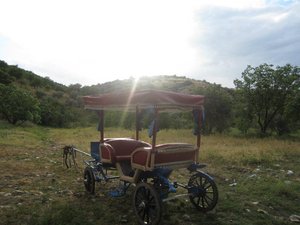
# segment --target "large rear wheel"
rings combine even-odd
[[[190,198],[189,196],[191,202],[198,210],[203,212],[207,212],[211,210],[216,206],[218,199],[218,192],[217,187],[213,179],[208,175],[202,172],[197,172],[196,174],[192,175],[188,183],[188,193],[190,194]]]
[[[156,225],[158,224],[161,218],[162,210],[161,201],[157,192],[153,186],[149,184],[142,182],[136,186],[133,197],[133,205],[135,213],[138,219],[139,224]]]

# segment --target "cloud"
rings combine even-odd
[[[186,5],[181,1],[158,1],[144,2],[133,0],[100,1],[94,0],[84,1],[61,1],[57,0],[47,1],[30,0],[26,1],[11,0],[2,5],[2,12],[0,16],[0,36],[5,36],[7,40],[5,53],[1,48],[2,54],[7,61],[12,62],[63,83],[79,82],[85,84],[91,84],[116,79],[122,79],[133,76],[168,74],[179,74],[188,73],[194,62],[193,50],[188,43],[188,39],[191,35],[192,27],[191,5]]]
[[[91,0],[86,1],[76,0],[44,0],[12,0],[1,2],[0,27],[0,58],[41,75],[65,84],[76,83],[87,85],[104,82],[116,79],[124,79],[132,76],[176,74],[212,82],[220,83],[225,86],[233,87],[233,79],[238,77],[248,64],[255,66],[262,63],[284,64],[289,63],[299,65],[299,33],[300,21],[298,13],[300,2],[291,0],[221,0],[217,1],[201,0],[163,0],[142,1],[138,0],[115,0],[111,1]]]
[[[210,81],[215,80],[232,80],[240,75],[247,64],[255,66],[266,62],[278,65],[289,63],[296,65],[300,65],[300,58],[298,57],[300,50],[300,15],[299,17],[300,3],[295,3],[277,4],[273,1],[260,7],[250,8],[211,7],[202,8],[197,14],[195,18],[197,22],[199,31],[196,35],[193,41],[195,47],[198,53],[198,57],[205,58],[205,62],[200,65],[204,73],[210,74]]]

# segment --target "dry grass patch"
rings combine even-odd
[[[29,224],[46,225],[62,224],[66,225],[81,224],[103,225],[108,224],[121,224],[121,220],[126,218],[128,224],[137,224],[131,205],[131,199],[132,187],[124,198],[113,199],[108,196],[108,191],[119,183],[118,181],[106,184],[96,184],[96,196],[91,196],[85,193],[82,179],[83,157],[78,155],[79,172],[73,169],[67,169],[62,166],[62,146],[72,144],[84,151],[89,152],[90,141],[95,141],[99,139],[99,134],[94,127],[88,128],[62,129],[52,129],[37,127],[19,128],[9,127],[0,129],[0,224]],[[295,141],[270,138],[260,139],[255,138],[247,139],[220,135],[218,136],[203,136],[201,148],[200,161],[209,164],[204,170],[215,177],[220,195],[219,203],[213,212],[206,214],[202,214],[195,210],[186,198],[163,205],[165,209],[162,224],[166,225],[177,224],[207,224],[218,225],[237,224],[241,225],[252,224],[276,225],[289,224],[289,215],[300,213],[300,192],[300,143]],[[158,134],[158,143],[177,142],[196,143],[196,139],[191,130],[161,130]],[[106,137],[134,137],[136,132],[114,128],[110,128],[105,131]],[[179,181],[187,181],[190,174],[183,169],[172,173],[172,179]],[[147,130],[143,130],[140,138],[145,141],[151,142],[147,134]],[[287,175],[288,170],[292,171],[293,175]]]

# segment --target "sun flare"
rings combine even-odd
[[[131,88],[130,92],[126,105],[125,109],[122,114],[120,122],[121,127],[122,126],[126,118],[126,116],[129,110],[129,105],[131,101],[133,95],[137,87],[140,77],[135,77],[133,83],[132,87]]]

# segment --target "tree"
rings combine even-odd
[[[234,83],[238,91],[242,95],[246,110],[251,113],[252,118],[256,119],[258,125],[259,125],[261,134],[265,135],[273,122],[274,123],[275,118],[280,118],[280,116],[284,115],[287,110],[289,103],[293,102],[294,97],[299,93],[300,83],[300,67],[294,67],[288,64],[282,67],[278,66],[274,69],[273,65],[263,64],[257,67],[248,66],[242,74],[242,80],[235,79]]]
[[[24,91],[18,89],[13,86],[6,86],[0,83],[0,113],[9,123],[15,124],[19,121],[23,122],[27,120],[35,122],[39,122],[40,118],[40,110],[39,105],[37,100],[28,93]]]
[[[18,68],[17,64],[16,66],[10,66],[9,68],[9,72],[8,70],[9,75],[10,75],[16,78],[17,79],[18,79],[22,78],[23,74],[23,73],[22,69]]]
[[[242,93],[240,90],[235,90],[234,95],[234,102],[235,104],[233,106],[233,121],[234,127],[238,128],[243,134],[247,134],[249,129],[249,128],[253,127],[253,120],[252,107],[248,108],[248,104],[244,101]]]
[[[13,81],[13,77],[12,77],[0,68],[0,83],[5,84],[9,84]]]
[[[50,97],[49,97],[42,99],[40,104],[41,112],[41,119],[40,124],[45,126],[62,127],[68,126],[69,124],[70,123],[80,119],[76,116],[76,112],[69,107],[64,107],[66,106],[62,103],[61,103],[54,98]]]
[[[223,132],[230,127],[231,123],[232,115],[232,110],[233,100],[232,95],[229,90],[224,88],[220,85],[216,84],[212,84],[202,89],[196,90],[195,93],[197,94],[201,94],[205,96],[205,101],[204,105],[205,109],[205,120],[204,133],[210,134],[216,132],[222,133]]]

